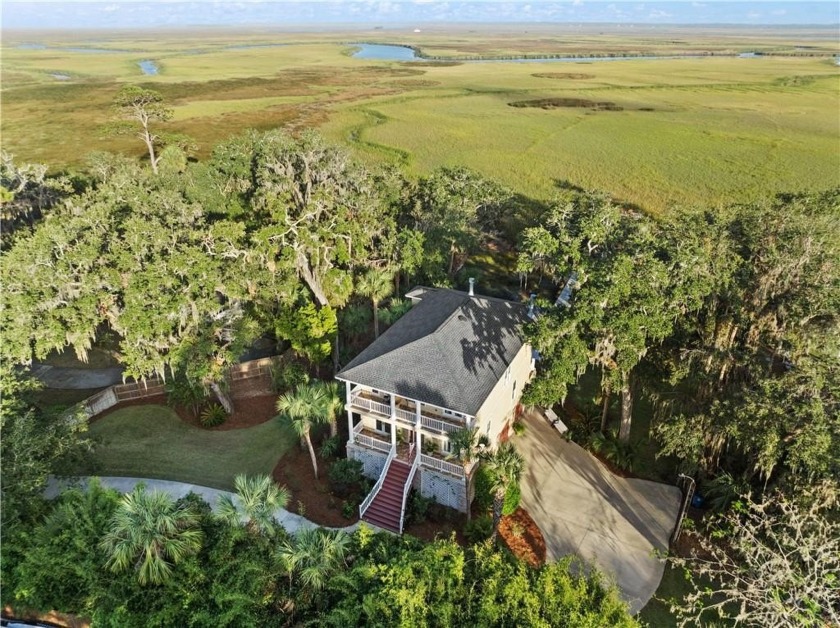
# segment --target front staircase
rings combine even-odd
[[[395,458],[390,461],[380,487],[362,515],[362,520],[376,526],[401,535],[401,528],[406,484],[412,474],[412,465]]]

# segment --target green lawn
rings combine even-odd
[[[691,586],[685,578],[683,569],[672,567],[669,563],[665,569],[662,580],[657,590],[654,598],[650,600],[640,612],[638,618],[652,628],[671,628],[677,625],[676,619],[670,611],[669,599],[681,599],[692,590]]]
[[[238,474],[270,474],[278,461],[298,440],[289,429],[272,420],[252,428],[223,431],[202,430],[182,422],[172,409],[158,405],[147,405],[121,409],[93,424],[90,429],[91,436],[100,439],[94,457],[97,475],[110,476],[139,477],[180,481],[229,490],[233,488],[233,478]],[[90,469],[80,469],[79,473],[88,473]]]

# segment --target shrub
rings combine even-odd
[[[479,543],[489,538],[492,533],[493,527],[492,518],[487,515],[483,515],[472,520],[467,523],[464,529],[464,536],[469,542],[474,544]]]
[[[334,435],[324,440],[319,451],[319,453],[322,459],[327,459],[335,456],[339,449],[340,445],[340,440],[338,435]]]
[[[342,516],[347,519],[351,519],[358,513],[357,505],[351,501],[344,501],[342,505]]]
[[[474,502],[478,510],[482,512],[486,511],[492,506],[493,498],[490,489],[490,477],[488,472],[485,467],[479,466],[476,472],[474,491]]]
[[[280,393],[295,389],[297,386],[305,384],[309,382],[309,375],[305,368],[298,362],[289,362],[289,363],[278,365],[272,368],[272,385],[275,391]]]
[[[360,490],[362,484],[363,478],[362,472],[363,468],[361,461],[349,459],[339,459],[332,464],[328,472],[328,479],[331,490],[339,496],[347,496]]]
[[[435,501],[433,501],[429,506],[428,515],[428,519],[436,523],[448,523],[457,517],[458,511],[452,508],[443,505]]]
[[[221,405],[214,404],[207,407],[201,412],[200,419],[201,425],[208,428],[217,426],[223,424],[227,418],[227,414],[225,410]]]
[[[426,521],[427,514],[430,506],[435,500],[431,497],[425,497],[418,491],[412,489],[407,500],[406,511],[406,524],[420,524]]]
[[[712,510],[720,512],[727,510],[732,502],[740,498],[740,496],[749,492],[749,484],[742,478],[737,478],[725,471],[720,473],[705,484],[705,498],[709,506]]]
[[[204,403],[207,397],[207,393],[203,385],[195,383],[182,374],[178,374],[166,383],[165,388],[167,399],[167,404],[171,407],[181,407],[189,410],[193,416],[197,416],[201,407]]]
[[[629,442],[624,442],[618,439],[614,432],[610,433],[606,435],[599,432],[592,435],[589,441],[588,448],[594,452],[599,453],[607,460],[619,467],[628,471],[632,471],[636,456],[637,444]]]
[[[502,513],[505,516],[513,514],[519,506],[521,498],[521,490],[519,484],[514,484],[509,487],[506,493]]]

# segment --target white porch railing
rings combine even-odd
[[[351,395],[350,402],[352,406],[371,412],[377,413],[387,417],[391,417],[391,410],[390,405],[363,397],[360,392],[356,392]]]
[[[402,408],[396,407],[396,416],[398,420],[404,423],[410,424],[413,427],[416,423],[416,414],[412,411],[406,410]]]
[[[371,491],[359,506],[360,517],[361,519],[381,488],[392,461],[396,458],[396,445],[393,446],[391,446],[390,451],[378,480]]]
[[[419,465],[420,457],[416,455],[417,453],[414,442],[410,445],[409,463],[411,464],[411,468],[405,484],[403,494],[399,528],[401,534],[403,531],[406,507],[408,497],[413,481],[416,472]]]
[[[423,454],[420,454],[420,464],[425,467],[460,477],[464,477],[466,471],[463,465],[453,463]]]
[[[421,424],[423,428],[443,434],[448,434],[464,428],[460,426],[426,416],[427,415],[421,415]]]
[[[384,452],[389,452],[393,446],[390,442],[378,439],[361,433],[364,427],[363,423],[358,423],[354,428],[354,442],[373,449]]]

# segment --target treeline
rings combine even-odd
[[[660,455],[674,455],[684,471],[708,480],[727,471],[736,489],[753,485],[756,489],[777,484],[802,487],[840,478],[840,237],[840,190],[821,193],[782,196],[765,202],[713,209],[673,209],[659,221],[621,207],[602,194],[566,191],[535,226],[523,230],[518,267],[527,286],[548,276],[552,286],[565,287],[562,303],[543,302],[541,315],[527,332],[541,356],[539,375],[526,392],[526,401],[542,405],[556,404],[589,368],[600,373],[600,421],[589,428],[605,432],[610,404],[618,395],[621,415],[618,439],[629,440],[635,394],[645,394],[654,404],[653,434],[660,443]]]
[[[473,254],[514,250],[516,267],[499,266],[487,271],[510,279],[510,295],[536,293],[539,316],[524,331],[540,354],[537,376],[525,393],[526,402],[549,407],[561,403],[587,372],[601,378],[587,424],[573,427],[578,440],[608,439],[618,446],[631,438],[635,401],[643,394],[655,407],[651,433],[661,454],[695,477],[723,510],[744,494],[781,490],[801,513],[811,508],[802,495],[835,495],[840,469],[840,190],[786,195],[753,204],[711,208],[676,208],[656,220],[600,194],[564,187],[549,206],[533,203],[466,169],[444,168],[413,182],[394,169],[367,167],[313,133],[250,132],[218,145],[207,162],[192,161],[184,144],[164,144],[145,126],[153,169],[115,155],[93,155],[85,172],[50,179],[42,168],[18,165],[4,155],[0,177],[4,225],[2,266],[3,304],[0,354],[3,485],[3,596],[14,590],[16,559],[7,560],[10,537],[24,547],[51,508],[39,499],[49,473],[59,472],[68,458],[85,454],[84,421],[42,412],[31,403],[31,381],[22,367],[57,350],[73,349],[82,359],[104,333],[112,334],[127,375],[142,378],[156,373],[183,378],[216,394],[224,404],[223,371],[260,334],[287,341],[298,354],[315,364],[344,363],[364,327],[391,321],[405,309],[396,299],[380,312],[381,303],[416,282],[459,286]],[[351,586],[335,597],[347,596],[351,621],[376,605]],[[410,565],[388,575],[387,583],[425,577],[408,551],[395,562]],[[135,104],[167,116],[165,107],[142,90],[126,92],[129,116]],[[614,400],[621,410],[618,434],[611,436],[609,417]],[[420,613],[420,601],[400,589],[407,608]],[[803,579],[802,560],[789,570],[793,582]],[[369,577],[387,568],[378,562],[365,564]],[[730,539],[738,526],[731,524],[715,533]],[[444,543],[418,552],[454,551]],[[463,566],[485,586],[470,559]],[[207,579],[206,564],[190,577]]]
[[[334,366],[345,360],[337,335],[337,311],[369,298],[376,304],[418,278],[437,284],[450,284],[470,254],[494,233],[512,195],[498,185],[464,169],[443,169],[417,182],[409,182],[394,171],[370,169],[354,161],[348,153],[309,132],[297,138],[276,132],[246,134],[218,146],[208,162],[194,163],[175,145],[149,150],[158,173],[115,155],[93,155],[88,171],[69,179],[9,184],[26,178],[26,171],[6,159],[1,183],[13,192],[2,274],[4,288],[3,357],[22,364],[71,347],[82,359],[104,329],[116,333],[127,376],[138,378],[175,373],[217,390],[221,374],[260,333],[288,340],[299,354],[317,363],[332,355]]]
[[[614,588],[605,587],[597,574],[584,575],[568,559],[536,570],[485,543],[465,549],[448,539],[425,543],[412,538],[374,532],[364,526],[352,535],[320,529],[301,531],[292,536],[265,514],[266,485],[255,482],[249,489],[249,499],[232,516],[212,513],[209,506],[193,493],[175,503],[168,496],[139,489],[122,497],[93,483],[88,490],[67,489],[25,535],[4,538],[4,604],[12,603],[16,609],[44,610],[57,609],[90,619],[95,626],[281,626],[298,625],[341,626],[636,626]]]

